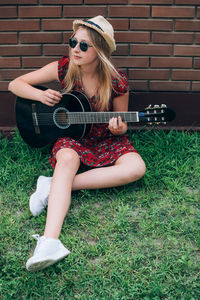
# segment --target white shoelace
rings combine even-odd
[[[40,235],[39,234],[35,234],[31,236],[38,241],[40,239]]]
[[[38,251],[39,247],[41,244],[46,238],[43,236],[41,237],[39,234],[36,234],[32,235],[33,238],[37,240],[37,244],[34,251],[34,256]]]

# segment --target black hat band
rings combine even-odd
[[[91,25],[93,25],[104,32],[104,30],[97,24],[91,21],[83,21],[90,24]]]

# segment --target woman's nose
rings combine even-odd
[[[77,44],[74,48],[74,50],[79,52],[80,51],[80,47],[78,46],[80,46],[78,42]]]

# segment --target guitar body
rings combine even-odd
[[[69,124],[67,117],[67,111],[80,112],[90,112],[91,110],[90,104],[86,96],[79,92],[74,91],[69,94],[64,94],[60,102],[52,107],[45,105],[38,101],[28,100],[17,96],[15,107],[17,127],[18,127],[20,134],[25,142],[29,145],[33,147],[39,148],[47,145],[52,142],[61,137],[67,137],[80,138],[88,134],[93,124]],[[40,87],[41,90],[46,88]]]

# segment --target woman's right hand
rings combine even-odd
[[[62,97],[62,95],[59,91],[51,90],[53,89],[48,89],[40,92],[43,92],[41,93],[41,97],[40,101],[44,104],[48,105],[49,106],[53,106],[58,103],[59,103]]]
[[[8,90],[14,94],[20,97],[27,99],[39,101],[44,104],[49,106],[53,106],[59,102],[62,98],[62,94],[58,91],[50,89],[42,90],[35,87],[35,86],[56,81],[59,81],[58,74],[58,63],[59,62],[55,61],[39,69],[26,74],[19,77],[13,80],[9,83]]]

